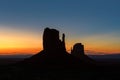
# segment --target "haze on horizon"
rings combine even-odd
[[[42,36],[44,28],[48,27],[58,29],[60,32],[60,38],[62,33],[66,33],[66,47],[69,52],[71,48],[76,42],[80,42],[84,44],[86,52],[93,54],[102,54],[107,53],[105,54],[116,53],[120,53],[120,9],[120,1],[118,0],[0,0],[0,50],[0,54],[15,54],[20,53],[25,54],[32,53],[36,53],[41,50],[42,50]]]

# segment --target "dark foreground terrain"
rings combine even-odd
[[[37,54],[31,57],[26,59],[24,58],[4,58],[0,59],[1,63],[0,68],[0,80],[67,80],[65,79],[70,80],[119,80],[120,78],[119,73],[120,75],[120,62],[119,64],[120,59],[119,58],[115,59],[107,58],[97,56],[99,57],[94,56],[90,57],[93,58],[96,62],[98,64],[92,64],[92,65],[84,63],[83,65],[81,61],[80,64],[81,65],[74,63],[76,64],[72,64],[67,62],[67,65],[65,62],[69,55],[68,54],[64,60],[63,56],[55,58],[51,57],[53,58],[51,59],[49,54],[49,58],[47,57],[48,61],[44,62],[46,64],[38,64],[41,56],[43,60],[44,59],[43,56],[45,55],[39,55],[43,53]],[[70,57],[71,59],[69,60],[74,60]],[[60,58],[62,57],[62,59]],[[37,59],[37,63],[36,61]],[[53,62],[52,60],[53,59]],[[59,60],[61,61],[58,61]],[[32,64],[29,64],[30,63]],[[51,64],[48,64],[49,63]]]
[[[52,64],[48,66],[48,65],[41,66],[35,65],[36,66],[32,65],[34,66],[27,65],[25,66],[16,65],[12,64],[14,65],[1,65],[0,68],[0,80],[67,80],[65,79],[70,80],[119,80],[120,78],[119,73],[120,75],[120,68],[119,70],[120,66],[118,64],[110,65],[112,64],[106,65],[102,65],[102,64],[98,66],[89,66],[87,65],[86,67],[84,66],[77,65],[79,66],[77,67],[73,65],[72,66],[62,65],[52,65]]]

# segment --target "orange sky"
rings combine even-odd
[[[33,31],[28,31],[28,32],[23,30],[22,32],[19,30],[6,29],[2,29],[1,31],[0,29],[0,52],[1,56],[3,54],[29,54],[34,53],[34,54],[40,51],[41,49],[42,51],[42,30],[39,35],[34,33],[31,32]],[[120,51],[120,41],[119,43],[120,38],[117,37],[113,34],[106,34],[104,35],[96,35],[81,37],[80,38],[78,37],[76,38],[65,35],[67,36],[66,39],[66,46],[68,51],[70,51],[71,47],[77,42],[80,42],[84,44],[85,46],[85,50],[94,52],[96,52],[91,54],[96,54],[97,52],[100,53],[98,52],[111,53],[119,53]]]

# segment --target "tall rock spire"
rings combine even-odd
[[[63,32],[62,37],[62,46],[63,50],[65,50],[66,52],[65,41],[65,34]]]
[[[45,28],[43,35],[43,47],[44,51],[51,52],[49,53],[53,52],[52,53],[60,51],[62,51],[66,50],[65,47],[65,34],[63,34],[62,41],[59,39],[59,31],[55,29]]]

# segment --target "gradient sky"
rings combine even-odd
[[[64,32],[66,35],[66,46],[69,51],[74,44],[74,43],[79,42],[83,43],[85,46],[85,50],[90,53],[93,54],[98,54],[107,53],[105,54],[112,53],[120,53],[120,0],[0,0],[0,54],[16,54],[20,53],[24,54],[29,53],[35,53],[42,49],[42,33],[45,27],[49,27],[54,28],[60,30],[60,35]]]

